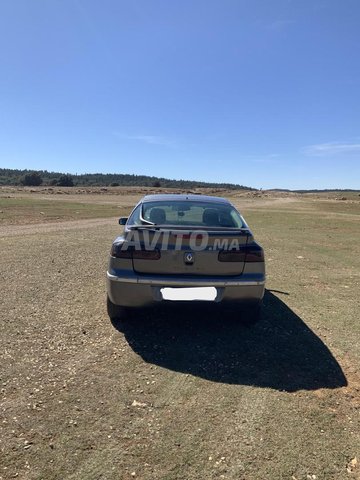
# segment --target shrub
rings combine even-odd
[[[74,185],[73,179],[71,175],[65,174],[67,175],[61,175],[57,181],[57,186],[69,187],[73,187]]]
[[[111,187],[117,187],[121,185],[117,182],[112,182],[108,185]]]
[[[25,174],[20,180],[20,183],[25,186],[38,186],[42,184],[44,182],[43,181],[40,175],[36,172],[32,172],[32,173]]]

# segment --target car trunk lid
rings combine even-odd
[[[239,255],[235,261],[219,261],[219,252],[226,250],[238,251],[246,246],[250,234],[248,230],[244,229],[211,230],[207,231],[195,229],[191,230],[177,229],[155,229],[146,228],[136,230],[137,241],[141,248],[147,250],[156,249],[160,250],[160,256],[154,261],[134,254],[133,261],[133,268],[135,272],[145,274],[191,275],[216,276],[241,275],[244,267],[244,256]]]

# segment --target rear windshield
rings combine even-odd
[[[228,204],[208,202],[174,201],[158,201],[154,202],[146,202],[139,206],[139,211],[134,211],[132,216],[129,220],[129,223],[137,224],[141,223],[140,218],[140,213],[144,221],[158,225],[198,226],[206,228],[211,227],[242,228],[247,226],[238,211],[232,206]],[[141,213],[140,208],[143,208]]]

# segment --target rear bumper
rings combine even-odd
[[[265,274],[256,273],[246,274],[236,277],[194,277],[163,275],[138,275],[131,271],[120,271],[114,270],[107,273],[107,288],[109,297],[112,302],[117,305],[132,307],[140,307],[149,305],[163,301],[161,291],[165,287],[215,287],[217,290],[216,302],[258,302],[262,300],[264,294],[265,284]]]

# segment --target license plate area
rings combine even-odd
[[[215,301],[217,294],[217,289],[214,287],[185,287],[177,288],[165,287],[160,289],[162,296],[162,300],[179,301]]]

